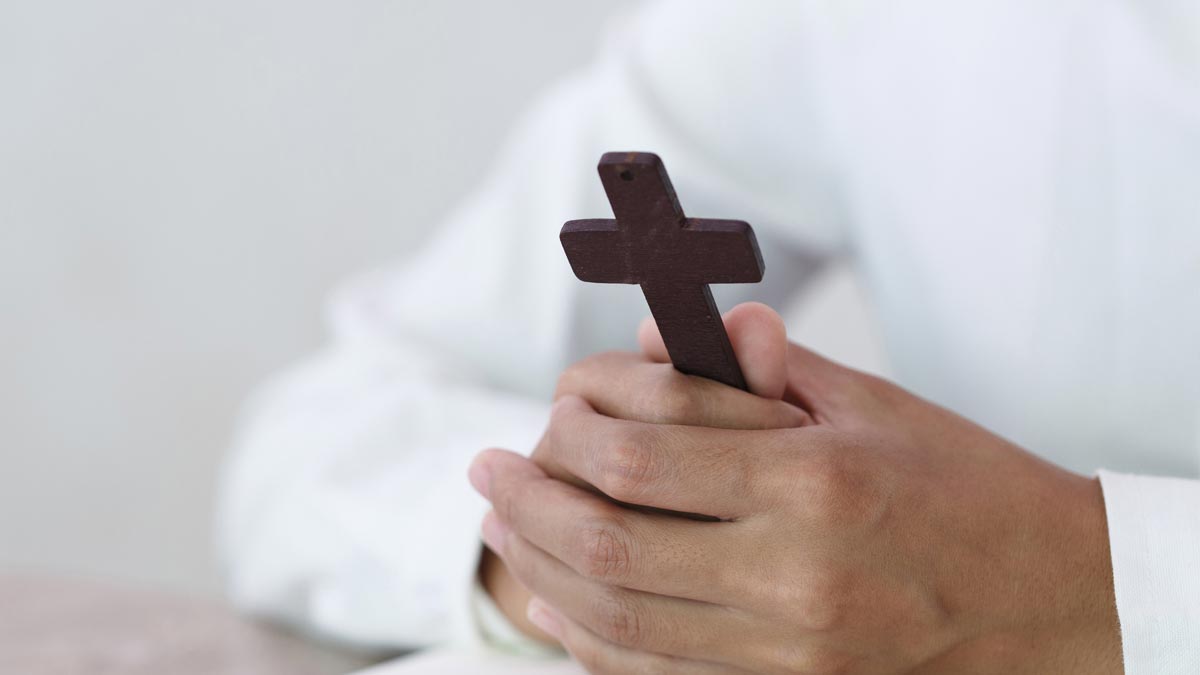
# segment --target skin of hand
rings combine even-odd
[[[607,354],[583,360],[563,374],[548,428],[531,460],[503,450],[483,451],[471,467],[470,481],[495,507],[483,523],[484,539],[519,583],[533,593],[526,615],[594,673],[1120,673],[1121,657],[1103,501],[1098,482],[1057,468],[972,423],[880,379],[837,365],[785,340],[778,316],[761,304],[737,307],[726,317],[732,340],[753,394],[674,372],[652,324],[639,331],[644,354]]]
[[[751,391],[770,399],[781,399],[786,388],[786,373],[782,365],[786,356],[786,331],[782,320],[776,313],[757,303],[745,303],[723,314],[723,321]],[[537,627],[529,618],[527,608],[533,596],[527,588],[514,578],[502,560],[490,548],[484,548],[481,558],[479,574],[483,586],[497,606],[513,625],[527,635],[547,644],[558,644],[558,640]],[[599,366],[611,358],[621,361],[622,366],[638,365],[637,379],[628,383],[633,386],[639,381],[652,383],[653,387],[690,386],[697,382],[710,387],[706,381],[680,377],[662,378],[663,372],[676,372],[669,367],[664,346],[653,321],[648,319],[639,328],[639,343],[658,345],[657,350],[663,356],[657,362],[627,354],[602,356],[586,362],[588,366]],[[740,397],[741,402],[752,402],[755,411],[765,411],[758,425],[786,427],[812,421],[803,410],[781,405],[758,406],[750,397]],[[562,376],[556,398],[575,390],[573,378],[593,371],[580,367],[567,370]],[[650,413],[654,410],[653,397],[691,395],[685,391],[645,391],[639,395],[647,397],[647,405],[638,407]],[[734,429],[749,422],[752,415],[738,416],[729,415],[724,418]],[[560,469],[552,475],[590,488]],[[623,391],[613,390],[609,395],[622,396]],[[651,413],[644,420],[655,421]]]

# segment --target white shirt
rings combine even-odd
[[[636,324],[647,311],[636,287],[583,284],[573,278],[556,234],[564,220],[610,214],[593,166],[606,150],[652,150],[662,155],[689,215],[748,219],[759,233],[768,272],[761,286],[714,287],[720,307],[751,298],[784,307],[825,260],[851,256],[878,311],[891,366],[900,384],[982,423],[1052,461],[1087,474],[1103,468],[1117,600],[1129,674],[1200,671],[1200,190],[1200,26],[1196,3],[1093,1],[1060,2],[888,3],[842,0],[835,3],[674,3],[644,6],[614,33],[592,66],[551,91],[525,118],[483,187],[405,263],[366,275],[339,291],[331,306],[331,347],[257,394],[226,475],[221,538],[233,594],[244,605],[344,639],[384,645],[424,645],[472,632],[467,609],[483,509],[463,478],[471,456],[488,446],[530,450],[545,424],[547,403],[558,373],[572,361],[596,350],[632,347]]]

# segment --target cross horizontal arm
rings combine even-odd
[[[674,264],[682,270],[672,277],[678,280],[710,284],[737,283],[756,283],[761,281],[766,270],[755,235],[750,225],[742,221],[706,219],[688,219],[686,225],[680,232],[676,255],[683,258],[685,265]]]
[[[765,268],[752,228],[743,221],[700,219],[687,219],[684,226],[642,232],[619,228],[617,221],[607,219],[569,220],[561,230],[560,239],[575,274],[581,280],[600,283],[755,283],[761,281]]]
[[[560,240],[575,275],[579,280],[597,283],[638,283],[639,278],[637,262],[632,255],[632,247],[623,233],[618,228],[616,220],[606,219],[569,220],[560,231]]]

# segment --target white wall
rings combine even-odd
[[[606,17],[630,2],[574,3],[534,0],[517,2],[281,1],[42,0],[0,4],[0,566],[75,571],[203,592],[218,588],[208,546],[214,474],[240,400],[253,383],[321,343],[321,297],[336,280],[363,266],[402,254],[479,178],[509,124],[534,91],[587,58]],[[843,273],[798,326],[801,334],[845,359],[878,368],[878,355],[853,285]]]

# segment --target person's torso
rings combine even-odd
[[[1200,113],[1199,62],[1180,57],[1178,26],[1152,23],[1152,16],[1113,4],[1054,10],[1059,16],[1028,16],[1030,11],[1001,7],[940,22],[954,31],[925,30],[917,11],[901,29],[882,18],[844,34],[841,81],[830,85],[839,140],[847,158],[846,193],[854,252],[880,317],[891,363],[900,382],[1067,466],[1195,475],[1200,464]]]

